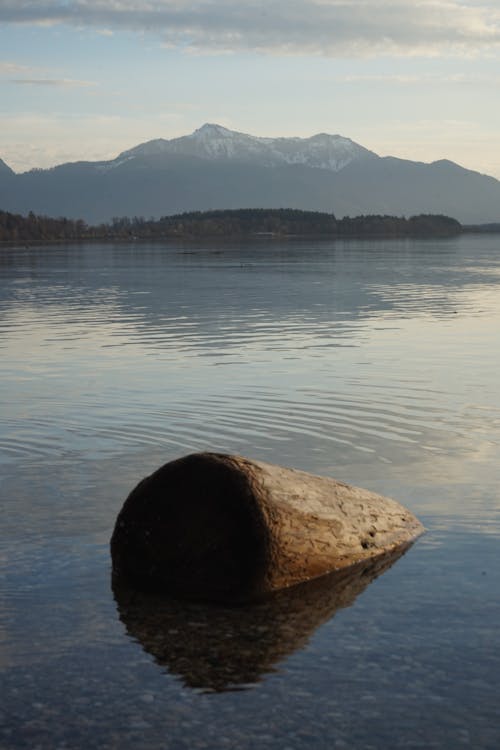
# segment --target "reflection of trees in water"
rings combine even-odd
[[[358,595],[376,578],[388,569],[411,545],[405,545],[396,551],[276,593],[256,603],[232,607],[226,607],[173,600],[160,595],[139,593],[114,582],[113,587],[119,615],[129,634],[169,672],[180,677],[186,686],[216,692],[240,688],[259,681],[263,675],[275,670],[275,665],[294,652],[304,647],[317,628],[331,618],[339,609],[350,606]]]

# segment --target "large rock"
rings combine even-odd
[[[143,590],[163,591],[189,597],[217,600],[242,600],[257,597],[267,592],[289,586],[394,550],[414,540],[424,529],[412,513],[395,501],[339,481],[232,455],[202,453],[193,454],[166,464],[140,482],[127,499],[117,519],[111,542],[114,577]]]

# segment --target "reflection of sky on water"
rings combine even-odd
[[[304,437],[345,463],[353,449],[393,464],[399,452],[428,464],[425,452],[465,452],[477,461],[494,453],[500,415],[497,379],[500,349],[493,346],[498,322],[497,271],[487,240],[472,275],[469,236],[454,244],[394,242],[387,252],[383,243],[319,246],[305,253],[303,244],[243,246],[222,251],[169,249],[159,246],[76,249],[68,256],[62,249],[22,251],[18,266],[7,266],[3,307],[2,342],[10,365],[4,374],[3,391],[12,407],[3,414],[9,438],[0,445],[5,462],[22,451],[46,457],[89,448],[90,438],[97,454],[134,450],[139,445],[184,449],[214,446],[229,449],[248,443],[267,454],[269,441],[291,444],[283,450],[295,459],[294,445]]]
[[[459,241],[315,244],[306,255],[303,242],[197,248],[152,245],[3,250],[0,259],[0,492],[2,499],[0,655],[8,692],[3,725],[18,733],[7,747],[107,746],[164,746],[167,735],[175,747],[267,746],[272,747],[370,747],[497,748],[499,682],[498,600],[494,577],[499,561],[500,512],[499,257],[496,237],[462,237]],[[227,450],[336,477],[397,498],[420,516],[430,531],[408,554],[345,609],[314,631],[306,645],[282,661],[252,690],[207,699],[183,688],[174,674],[165,674],[133,640],[126,640],[109,588],[108,539],[120,504],[138,479],[168,459],[202,448]]]

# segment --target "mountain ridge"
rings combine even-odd
[[[8,175],[13,175],[16,173],[5,163],[7,162],[3,161],[0,157],[0,175],[5,175],[10,174]]]
[[[372,152],[348,138],[335,134],[319,133],[307,138],[293,137],[263,137],[230,130],[214,123],[206,123],[191,134],[168,140],[160,138],[152,140],[125,151],[118,155],[117,159],[164,154],[184,154],[212,160],[221,159],[251,160],[269,167],[286,164],[299,164],[338,171],[353,160],[360,158],[379,157]]]
[[[308,138],[291,137],[267,138],[233,131],[213,123],[206,123],[191,134],[171,139],[154,139],[122,152],[112,160],[68,162],[43,171],[39,169],[17,174],[0,160],[0,210],[84,219],[90,222],[108,221],[117,216],[159,217],[188,211],[247,208],[288,208],[332,212],[336,215],[385,214],[405,216],[421,213],[445,214],[467,224],[494,222],[500,220],[500,181],[445,159],[427,163],[380,156],[344,136],[319,133]]]

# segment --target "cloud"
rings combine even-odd
[[[41,86],[55,87],[72,88],[92,87],[98,85],[94,82],[74,80],[70,79],[43,79],[45,78],[38,79],[20,78],[18,79],[10,79],[9,83],[18,85]]]
[[[26,66],[11,62],[4,61],[0,61],[0,76],[7,75],[26,74],[32,72],[33,68]]]
[[[500,10],[491,3],[474,0],[342,0],[254,0],[240,4],[232,0],[152,0],[141,2],[137,0],[73,0],[3,0],[0,4],[0,21],[5,23],[58,24],[112,30],[129,30],[160,34],[167,45],[198,52],[254,51],[275,54],[300,54],[353,57],[380,55],[417,55],[476,54],[500,47]]]
[[[414,74],[381,74],[346,74],[334,77],[333,80],[340,83],[363,83],[400,84],[404,85],[415,84],[444,84],[447,86],[451,84],[464,85],[478,85],[482,84],[491,85],[500,85],[500,75],[470,74],[459,73],[451,74],[442,73]]]
[[[10,78],[5,82],[16,85],[43,86],[66,88],[73,88],[92,87],[98,85],[93,81],[78,80],[63,78],[52,78],[46,77],[51,72],[43,68],[36,68],[8,61],[0,61],[0,80],[7,76],[21,76],[23,77]]]
[[[149,113],[140,111],[127,116],[86,113],[82,110],[60,111],[44,114],[40,112],[2,113],[2,137],[0,157],[18,173],[37,167],[46,168],[63,163],[80,160],[98,161],[115,158],[120,152],[131,148],[142,142],[158,137],[158,128],[174,128],[176,134],[181,135],[189,130],[183,119],[183,102],[171,101],[170,105],[174,111],[159,112],[153,119]]]

